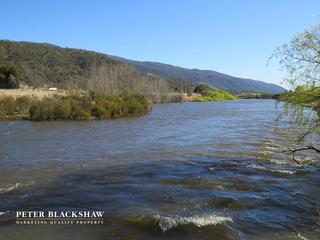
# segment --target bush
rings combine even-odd
[[[72,112],[71,116],[73,116],[69,119],[74,120],[89,120],[91,117],[90,112],[83,110],[79,108],[77,109],[73,109]]]
[[[90,97],[86,96],[72,95],[74,96],[70,96],[71,110],[69,118],[71,120],[89,120],[91,117],[91,101]]]
[[[16,98],[16,99],[15,103],[17,111],[20,113],[28,113],[30,107],[33,101],[33,99],[31,97],[27,96],[21,96],[23,97]]]
[[[0,98],[0,118],[4,118],[8,115],[11,116],[17,112],[22,113],[31,120],[39,121],[48,120],[88,120],[92,118],[98,119],[102,119],[126,117],[140,115],[147,113],[149,108],[147,100],[142,96],[132,93],[126,91],[119,95],[108,96],[98,93],[90,93],[90,95],[81,95],[57,96],[50,98],[36,99],[28,97],[20,97],[15,100],[11,97]]]
[[[99,102],[95,108],[93,108],[92,115],[98,119],[106,119],[110,118],[110,114],[109,109],[108,107],[103,105],[100,103]]]
[[[63,99],[57,103],[54,110],[54,118],[58,120],[64,120],[69,119],[72,107],[71,108],[71,103],[69,99]]]
[[[5,97],[2,97],[0,100],[0,104],[2,111],[5,115],[12,115],[16,112],[16,108],[15,99],[13,97],[9,96]]]
[[[10,89],[19,88],[20,83],[17,72],[14,66],[8,65],[2,65],[4,66],[0,66],[0,88]]]
[[[44,98],[46,99],[39,100],[34,103],[30,108],[29,113],[29,117],[31,120],[35,120],[39,121],[44,120],[50,120],[54,119],[55,113],[55,103],[52,99]]]
[[[146,113],[148,110],[148,104],[145,98],[137,94],[134,94],[126,91],[121,95],[123,99],[121,103],[122,105],[122,112],[124,116],[136,115],[140,115]]]
[[[233,100],[237,99],[237,97],[225,91],[218,89],[213,89],[206,92],[201,96],[194,99],[193,101],[198,102],[215,101]]]
[[[36,104],[35,104],[31,106],[29,110],[29,119],[32,120],[45,120],[43,119],[42,119],[42,115],[40,106]]]
[[[207,84],[202,83],[197,85],[196,85],[194,89],[194,93],[198,93],[203,94],[207,93],[208,91],[214,89],[213,87]]]
[[[1,104],[0,106],[0,119],[2,119],[6,118],[7,115],[5,110],[3,106]]]

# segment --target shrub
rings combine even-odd
[[[4,66],[0,66],[0,88],[10,89],[19,88],[20,83],[17,72],[15,67],[10,65],[2,65]]]
[[[200,96],[193,99],[194,102],[205,102],[208,101],[204,98],[206,97]]]
[[[45,120],[43,119],[42,118],[41,109],[39,105],[35,104],[31,106],[29,110],[29,119],[32,120]]]
[[[90,112],[83,110],[79,109],[81,110],[79,110],[75,112],[74,112],[73,116],[73,120],[90,120],[91,116]]]
[[[5,110],[3,106],[1,104],[0,106],[0,119],[2,119],[6,118],[7,115]]]
[[[54,119],[60,120],[64,120],[69,119],[72,107],[69,99],[63,99],[59,101],[58,101],[56,105],[55,104],[54,113]]]
[[[225,91],[218,89],[213,89],[208,91],[201,96],[200,97],[196,97],[193,101],[198,102],[215,101],[233,100],[237,99],[237,97]]]
[[[92,115],[98,119],[106,119],[110,118],[110,114],[109,109],[108,107],[100,103],[98,103],[94,109],[93,107]]]
[[[39,121],[44,120],[50,120],[54,119],[55,107],[55,103],[53,99],[49,99],[48,98],[40,100],[39,100],[34,103],[34,104],[30,106],[29,115],[30,120],[35,120]]]
[[[17,108],[19,113],[29,114],[28,118],[31,120],[41,121],[46,120],[87,120],[92,118],[101,119],[116,118],[132,116],[144,114],[148,112],[148,102],[144,97],[130,92],[125,92],[119,95],[107,96],[103,94],[91,93],[88,95],[71,95],[62,97],[57,95],[52,98],[35,99],[28,97],[21,97],[16,100],[12,97],[8,97],[0,99],[0,118],[4,118],[8,115],[13,115]]]
[[[70,101],[71,105],[71,111],[69,117],[70,120],[89,120],[91,117],[91,113],[90,115],[91,109],[91,107],[85,106],[84,102],[86,102],[79,96],[73,96]]]
[[[33,101],[33,99],[31,97],[27,96],[21,96],[23,97],[16,98],[15,105],[16,103],[16,109],[17,109],[19,113],[26,113],[28,112],[31,105]]]
[[[2,110],[5,114],[6,115],[12,115],[16,112],[16,108],[15,99],[13,97],[9,96],[5,97],[2,97],[0,100],[0,105],[2,109]]]
[[[214,89],[213,87],[207,84],[202,83],[197,85],[196,85],[194,89],[194,93],[197,93],[204,94],[210,90]]]

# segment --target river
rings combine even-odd
[[[279,122],[276,128],[275,119],[280,110],[273,100],[239,100],[232,101],[154,105],[151,113],[141,117],[115,120],[78,122],[68,121],[46,122],[0,121],[0,239],[126,239],[297,239],[320,239],[320,231],[316,221],[320,197],[319,185],[320,167],[314,154],[306,153],[300,157],[306,161],[298,166],[291,157],[281,153],[290,143],[290,135],[286,129],[290,121]],[[104,212],[104,225],[17,225],[13,214],[18,210],[100,210]]]

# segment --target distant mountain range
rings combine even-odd
[[[32,86],[54,86],[63,88],[97,89],[112,92],[125,88],[140,92],[148,92],[171,91],[186,92],[187,89],[191,90],[191,82],[194,84],[201,82],[210,84],[214,87],[233,92],[250,92],[279,93],[286,90],[278,85],[253,80],[234,77],[214,71],[183,68],[161,63],[153,62],[141,62],[81,49],[63,48],[51,44],[43,43],[19,42],[4,40],[0,40],[0,64],[11,64],[16,66],[20,74],[21,81]]]
[[[0,65],[12,65],[16,68],[20,81],[24,84],[35,87],[55,87],[63,89],[97,90],[110,94],[121,92],[125,89],[147,95],[156,95],[160,97],[160,93],[172,91],[169,79],[164,78],[142,73],[129,65],[110,58],[105,54],[80,49],[64,48],[45,43],[19,42],[4,40],[0,40]]]
[[[277,94],[286,90],[284,88],[275,84],[268,83],[261,81],[235,77],[214,71],[209,70],[189,69],[161,63],[157,62],[143,61],[136,61],[123,58],[115,56],[109,56],[109,57],[122,62],[127,63],[133,66],[138,70],[144,73],[148,73],[163,77],[174,79],[181,79],[190,80],[194,83],[207,83],[215,87],[229,91],[234,92],[258,92],[273,93]]]

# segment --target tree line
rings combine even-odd
[[[28,85],[35,87],[56,87],[64,89],[79,89],[97,91],[102,91],[108,94],[118,94],[126,89],[146,96],[150,101],[157,102],[166,101],[168,97],[168,92],[192,92],[192,82],[181,79],[173,80],[149,74],[145,74],[138,71],[133,67],[110,58],[107,55],[95,52],[78,49],[63,48],[48,44],[42,44],[26,42],[17,42],[2,40],[0,42],[0,66],[14,66],[16,74],[0,75],[0,81],[10,78],[10,84],[16,81],[18,75],[20,81]],[[6,88],[11,86],[2,86]]]

